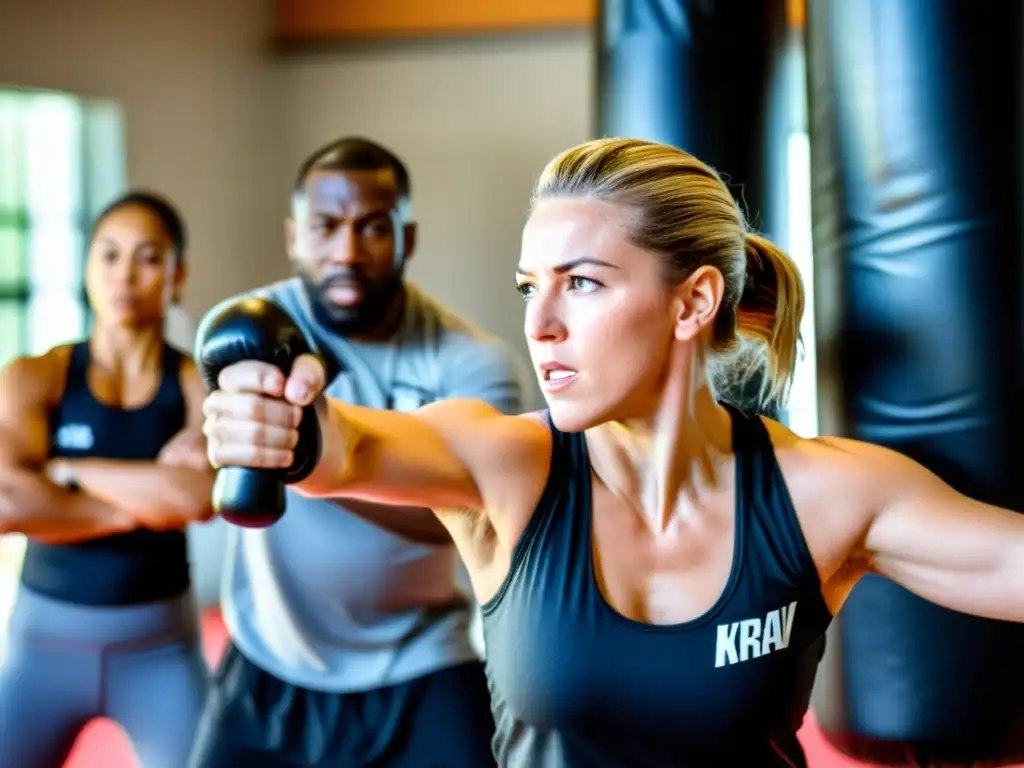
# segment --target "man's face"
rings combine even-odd
[[[289,256],[305,286],[318,320],[339,334],[356,336],[375,333],[401,296],[404,264],[411,254],[415,229],[413,224],[401,225],[396,215],[399,199],[395,178],[391,171],[345,171],[315,170],[306,181],[304,195],[298,198],[287,224]],[[404,226],[404,237],[396,238],[395,226]],[[404,252],[396,254],[396,245]]]

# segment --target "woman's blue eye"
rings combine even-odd
[[[588,278],[576,276],[569,276],[570,284],[573,290],[577,291],[590,292],[598,288],[602,285],[594,280]]]

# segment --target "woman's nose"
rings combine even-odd
[[[557,299],[553,297],[538,296],[530,300],[525,313],[524,329],[527,337],[533,341],[551,343],[563,340],[566,335],[566,327],[561,315],[561,308]]]

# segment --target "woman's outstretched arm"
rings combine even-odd
[[[849,574],[851,588],[860,574],[871,572],[885,576],[925,599],[953,610],[992,619],[1024,622],[1024,514],[990,505],[965,496],[919,463],[887,448],[855,441],[831,438],[821,441],[826,448],[816,465],[817,483],[829,487],[834,507],[851,512],[836,528],[857,532],[841,573]]]
[[[232,465],[265,468],[286,468],[293,463],[296,453],[313,448],[299,443],[298,427],[305,405],[316,403],[321,436],[320,457],[314,473],[293,487],[304,494],[323,497],[350,497],[383,504],[428,507],[438,512],[483,510],[504,494],[508,478],[544,483],[548,459],[543,450],[547,431],[535,421],[503,414],[480,400],[458,399],[439,401],[410,414],[365,408],[322,397],[324,370],[316,359],[308,355],[297,360],[287,380],[277,368],[251,360],[230,366],[220,373],[217,390],[207,398],[205,409],[210,461],[216,466]]]

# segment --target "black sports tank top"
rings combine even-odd
[[[500,766],[519,768],[637,768],[806,767],[796,733],[805,714],[831,616],[821,594],[818,574],[807,548],[763,422],[731,409],[736,467],[735,557],[727,584],[715,605],[702,617],[677,625],[657,626],[628,620],[607,604],[595,581],[591,550],[592,481],[584,434],[564,434],[551,427],[554,439],[550,476],[544,494],[514,553],[510,573],[497,595],[483,607],[487,670],[496,722],[495,750]]]
[[[71,544],[58,545],[29,541],[20,582],[31,590],[62,601],[88,605],[116,606],[168,599],[180,595],[191,586],[185,533],[181,531],[158,532],[141,529],[127,533]],[[89,353],[88,341],[75,345],[70,356],[64,395],[50,415],[51,457],[81,458],[86,457],[127,460],[154,460],[167,442],[185,426],[186,405],[179,378],[181,354],[165,345],[161,380],[155,397],[141,409],[123,410],[102,403],[92,393],[88,383]]]

